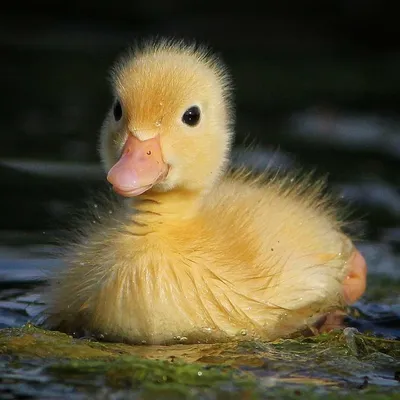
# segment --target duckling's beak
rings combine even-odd
[[[352,255],[349,261],[349,271],[343,283],[344,298],[347,304],[351,304],[358,300],[364,293],[366,289],[367,271],[367,267],[366,262],[364,258],[358,250],[355,250]]]
[[[140,195],[165,178],[168,172],[168,166],[163,160],[160,143],[159,135],[153,138],[147,140],[141,141],[136,137],[130,134],[127,139],[122,150],[121,157],[108,173],[107,179],[113,185],[113,189],[119,194],[126,197],[131,197]]]

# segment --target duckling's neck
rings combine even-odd
[[[191,191],[183,189],[175,189],[171,191],[165,192],[148,191],[134,199],[130,205],[135,211],[132,221],[138,225],[144,225],[149,226],[155,223],[186,219],[193,217],[197,213],[202,202],[203,197],[201,191]]]

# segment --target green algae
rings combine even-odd
[[[27,357],[79,359],[112,358],[127,355],[133,355],[147,359],[173,359],[181,358],[188,362],[193,362],[204,356],[212,354],[216,355],[223,350],[227,350],[236,346],[235,344],[228,344],[224,347],[218,344],[201,344],[193,346],[187,346],[180,344],[168,346],[133,346],[120,343],[114,343],[100,342],[89,339],[77,339],[63,333],[52,331],[42,329],[31,324],[27,324],[20,328],[12,328],[0,329],[0,354],[14,355],[20,357]]]
[[[45,331],[32,325],[28,324],[20,328],[8,328],[0,331],[0,354],[10,354],[22,356],[40,357],[45,358],[51,357],[58,358],[62,357],[83,358],[104,357],[108,354],[108,350],[103,350],[98,344],[93,345],[88,341],[79,341],[59,332],[49,331]]]
[[[212,344],[160,346],[132,346],[124,344],[99,342],[87,339],[77,339],[59,332],[47,331],[29,324],[24,327],[0,330],[0,356],[3,361],[2,371],[19,371],[33,362],[40,366],[40,376],[46,377],[47,383],[70,384],[83,393],[91,393],[89,397],[102,388],[102,398],[110,398],[117,393],[126,393],[114,398],[156,398],[265,399],[285,398],[330,399],[338,398],[351,399],[361,396],[367,399],[400,399],[396,392],[400,387],[396,375],[400,369],[400,342],[363,334],[351,328],[310,337],[277,340],[271,343],[252,341]],[[5,374],[0,380],[11,376]]]
[[[139,388],[143,386],[162,385],[169,388],[177,386],[194,388],[199,387],[212,387],[219,386],[223,384],[229,384],[230,386],[251,388],[255,387],[255,377],[251,374],[224,367],[208,367],[197,363],[191,364],[180,362],[174,362],[163,360],[146,360],[131,356],[124,356],[108,362],[100,361],[79,361],[65,362],[53,365],[47,368],[47,371],[64,379],[69,376],[85,376],[85,380],[94,375],[102,375],[107,385],[114,388]]]

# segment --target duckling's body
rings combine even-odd
[[[227,178],[208,194],[206,202],[200,203],[188,193],[179,192],[172,196],[161,193],[150,194],[139,200],[127,200],[119,211],[103,216],[90,226],[90,233],[71,251],[69,268],[56,291],[53,315],[59,316],[61,324],[71,332],[82,327],[112,340],[132,342],[169,343],[183,337],[192,342],[223,340],[233,336],[249,338],[254,336],[270,340],[287,335],[313,322],[315,317],[342,306],[341,283],[346,274],[346,266],[353,246],[338,230],[334,220],[317,197],[318,193],[309,191],[307,196],[299,195],[294,186],[291,191],[280,188],[280,181],[271,182],[266,186],[235,178]]]
[[[151,50],[119,69],[116,80],[117,94],[123,104],[126,120],[119,121],[119,106],[114,108],[114,119],[123,126],[117,129],[110,116],[103,127],[102,144],[102,157],[107,169],[114,165],[119,166],[108,176],[117,191],[126,197],[112,214],[105,210],[95,224],[89,223],[67,255],[67,267],[54,284],[48,300],[49,325],[70,332],[83,329],[108,339],[133,343],[213,342],[236,338],[258,338],[270,340],[293,333],[311,324],[322,314],[344,306],[343,281],[349,273],[348,261],[353,251],[352,243],[343,234],[333,209],[321,194],[321,185],[309,179],[296,183],[290,178],[250,178],[246,172],[223,175],[231,138],[228,107],[222,103],[226,99],[219,69],[204,60],[204,56],[170,44]],[[179,111],[178,116],[196,101],[200,106],[203,120],[191,130],[181,125],[174,113],[154,111],[151,103],[136,103],[150,92],[163,109],[170,103]],[[183,59],[191,68],[185,82],[178,82],[177,88],[162,87],[174,84],[179,73],[185,73]],[[141,162],[151,164],[148,175],[129,180],[140,168],[135,169]],[[196,72],[209,79],[203,87],[196,88]],[[144,143],[152,149],[135,156],[136,149]],[[160,121],[154,134],[151,121]],[[206,125],[215,111],[219,116]],[[162,79],[154,75],[158,66]],[[188,82],[194,84],[187,93]],[[188,94],[188,102],[182,100]]]

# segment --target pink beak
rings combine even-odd
[[[168,172],[168,166],[163,160],[161,149],[159,136],[143,141],[130,134],[124,145],[121,157],[108,173],[107,179],[112,184],[115,191],[119,194],[126,197],[131,197],[140,195],[165,178]]]

